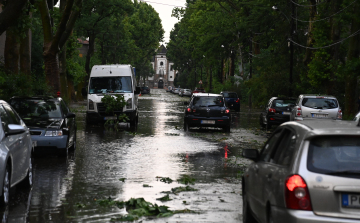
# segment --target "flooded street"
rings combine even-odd
[[[19,188],[13,193],[9,207],[2,211],[4,222],[119,222],[121,215],[126,215],[126,209],[117,205],[110,205],[111,201],[127,201],[132,198],[142,198],[153,204],[168,206],[170,210],[182,212],[165,218],[144,217],[134,222],[242,222],[241,172],[250,161],[240,158],[241,148],[260,148],[266,138],[266,132],[259,128],[258,118],[260,113],[244,111],[232,114],[231,133],[225,133],[220,129],[192,129],[188,132],[183,131],[183,112],[185,108],[183,102],[190,98],[182,97],[161,90],[151,89],[151,94],[139,96],[139,122],[137,131],[122,130],[86,125],[85,120],[85,103],[78,103],[71,106],[77,115],[77,145],[75,151],[70,151],[67,157],[48,156],[44,157],[35,157],[34,166],[34,186],[30,192]],[[195,191],[176,191],[175,188],[187,186]],[[157,200],[169,194],[168,201]],[[184,182],[191,183],[185,186]]]

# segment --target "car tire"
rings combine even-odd
[[[187,132],[189,131],[189,125],[185,120],[184,122],[184,131]]]
[[[225,127],[224,126],[223,131],[226,133],[230,133],[230,125],[229,125]]]
[[[7,205],[9,203],[10,193],[10,169],[9,165],[6,165],[4,177],[2,188],[1,200],[1,204],[3,205]]]
[[[243,223],[257,223],[257,222],[253,216],[251,212],[251,210],[249,206],[247,201],[247,197],[245,193],[244,192],[243,190]]]
[[[262,115],[260,115],[259,122],[261,127],[264,128],[267,126],[265,125],[264,122]]]
[[[75,150],[76,148],[76,129],[73,131],[75,131],[74,135],[73,144],[71,147],[72,150]]]
[[[267,223],[274,223],[274,222],[271,211],[270,209],[268,212],[267,221]]]
[[[266,124],[266,128],[267,130],[271,129],[272,125],[268,123]]]

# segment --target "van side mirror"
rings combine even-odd
[[[135,92],[134,90],[134,94],[140,94],[141,90],[141,88],[140,87],[136,87]]]
[[[87,91],[85,87],[83,87],[81,92],[83,97],[86,97],[87,95]]]

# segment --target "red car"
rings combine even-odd
[[[195,90],[191,92],[191,94],[198,93],[206,93],[205,90],[206,89],[200,88],[195,88]]]

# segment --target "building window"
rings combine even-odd
[[[170,66],[170,71],[173,71],[173,65]]]
[[[160,62],[160,66],[163,66],[163,62]]]
[[[172,78],[172,76],[169,77]]]

